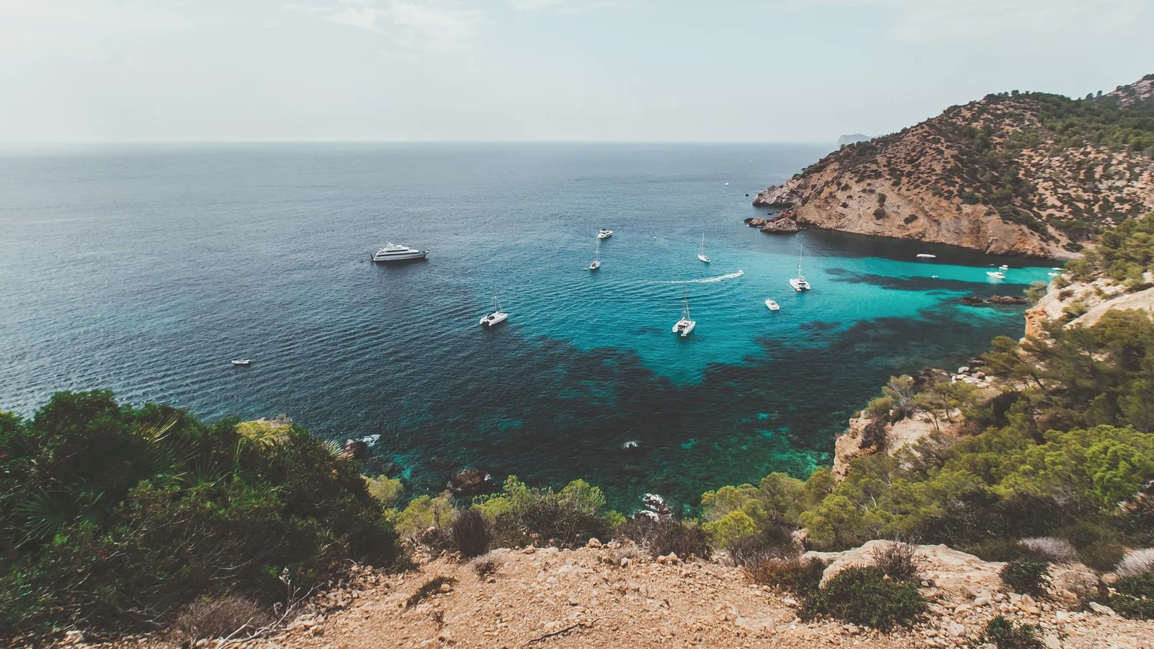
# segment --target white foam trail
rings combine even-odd
[[[734,273],[727,274],[715,277],[690,280],[683,280],[664,282],[668,284],[679,284],[702,283],[716,283],[728,279],[740,277],[744,274],[744,270],[739,270]]]

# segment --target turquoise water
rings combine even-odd
[[[288,415],[321,435],[337,438],[381,435],[369,470],[404,477],[410,495],[440,488],[451,473],[468,465],[542,484],[560,484],[579,476],[605,488],[613,504],[627,510],[648,490],[691,506],[705,489],[756,479],[776,469],[802,476],[829,459],[833,437],[891,374],[962,364],[998,334],[1021,335],[1021,308],[966,307],[957,301],[965,295],[1019,294],[1030,281],[1045,280],[1048,268],[943,247],[822,232],[771,237],[744,226],[742,219],[760,214],[746,196],[818,159],[823,148],[789,146],[321,146],[317,145],[48,150],[0,154],[0,406],[29,414],[56,389],[111,388],[127,401],[169,401],[207,417]],[[366,262],[368,253],[388,239],[431,250],[428,262],[386,268]],[[477,325],[497,287],[510,321],[488,332]],[[698,326],[687,340],[670,333],[686,297]],[[811,293],[797,294],[788,286],[802,244]],[[602,270],[588,272],[598,227],[616,231],[601,247]],[[985,271],[1004,262],[1012,266],[1005,281],[992,284]],[[643,452],[628,455],[620,447],[627,440],[639,440]],[[704,232],[709,266],[695,259]],[[252,368],[232,368],[229,358],[253,358]],[[764,308],[766,297],[782,304],[779,313]],[[934,252],[937,260],[916,261],[918,252]]]

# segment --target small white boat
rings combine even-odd
[[[702,234],[702,238],[699,247],[699,251],[697,255],[697,259],[704,263],[710,263],[710,258],[704,254],[704,234]]]
[[[690,319],[689,309],[687,299],[684,302],[683,316],[672,328],[673,333],[679,334],[683,338],[688,336],[694,329],[696,324],[694,320]]]
[[[1003,271],[1010,269],[1009,268],[1009,266],[1007,265],[1002,265],[998,268]]]
[[[1005,279],[1005,274],[1000,271],[987,271],[988,276],[994,279]]]
[[[588,267],[590,271],[595,271],[599,269],[601,265],[600,255],[599,251],[601,238],[596,240],[596,254],[595,259]]]
[[[610,238],[613,234],[612,230],[601,228],[596,236],[597,239],[601,240]]]
[[[371,261],[384,263],[425,259],[429,251],[423,251],[398,244],[388,243],[376,252],[370,255]]]
[[[929,259],[936,258],[936,255],[927,253],[920,253],[915,256],[918,258],[925,258]]]
[[[250,359],[238,359],[236,360],[231,360],[231,364],[235,366],[247,367],[252,364]]]
[[[508,313],[502,311],[499,297],[494,289],[493,299],[494,311],[480,319],[480,325],[486,327],[492,327],[508,319]]]
[[[796,292],[802,292],[810,290],[810,285],[804,277],[802,273],[802,265],[803,245],[802,247],[799,256],[797,276],[789,279],[789,284]]]
[[[1062,273],[1056,272],[1049,272],[1048,275],[1050,277],[1056,277],[1060,275]]]
[[[1063,269],[1059,267],[1052,267],[1051,270],[1056,271],[1060,271]]]
[[[766,299],[765,304],[768,309],[772,311],[776,311],[780,310],[780,305],[771,299]]]

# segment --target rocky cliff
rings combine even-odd
[[[1154,75],[1108,94],[1077,100],[1041,93],[1003,93],[951,108],[936,117],[897,133],[842,147],[783,183],[764,190],[754,198],[753,205],[781,210],[762,228],[768,232],[788,232],[809,227],[948,244],[992,253],[1044,257],[1071,257],[1099,232],[1154,208],[1154,81]]]

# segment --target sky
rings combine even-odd
[[[520,142],[834,142],[840,134],[892,132],[989,93],[1017,89],[1080,95],[1134,81],[1154,71],[1154,0],[70,0],[0,0],[0,143],[59,142],[478,141]]]

